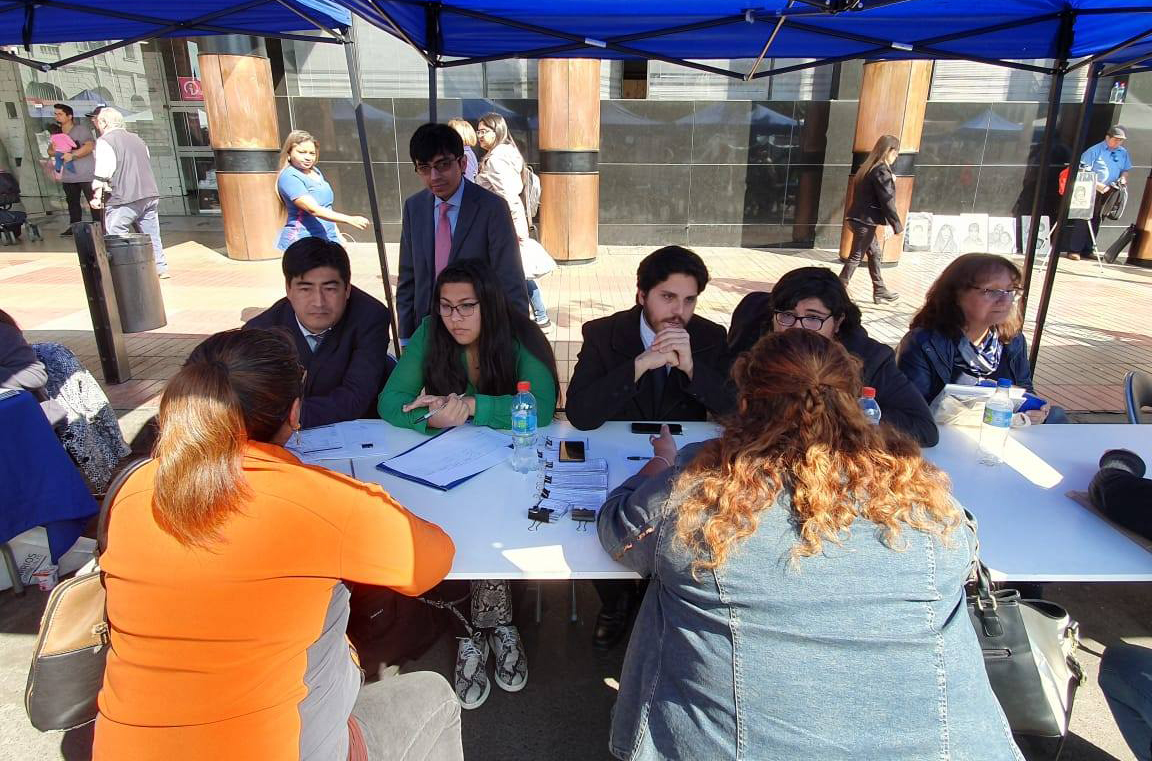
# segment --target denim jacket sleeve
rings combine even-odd
[[[1008,354],[1009,369],[1014,384],[1031,392],[1034,390],[1031,368],[1029,363],[1027,341],[1021,333],[1013,339],[1005,350]]]
[[[597,527],[602,546],[615,560],[644,576],[650,576],[655,572],[658,540],[662,522],[666,516],[666,505],[675,475],[680,470],[674,467],[654,476],[632,476],[612,492],[598,514]]]

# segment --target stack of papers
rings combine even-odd
[[[417,483],[445,491],[510,458],[512,454],[511,438],[490,428],[468,425],[462,425],[448,430],[399,455],[377,464],[378,469]]]
[[[546,458],[540,480],[540,505],[554,510],[551,521],[571,511],[575,520],[592,520],[606,500],[608,491],[608,472],[606,459],[595,459],[584,462],[562,462]],[[555,457],[555,450],[549,451],[546,447],[547,457]]]

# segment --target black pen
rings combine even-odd
[[[652,459],[652,456],[628,456],[626,459],[630,461],[643,461]]]

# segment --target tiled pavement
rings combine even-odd
[[[1152,270],[1113,265],[1101,276],[1094,262],[1061,262],[1036,375],[1037,391],[1056,403],[1077,411],[1114,411],[1123,409],[1121,382],[1126,371],[1134,367],[1152,368],[1152,312],[1148,300]],[[284,294],[278,261],[232,262],[207,246],[219,245],[221,236],[211,221],[166,218],[164,231],[179,241],[167,249],[174,277],[162,283],[168,318],[166,328],[127,337],[133,380],[106,388],[114,407],[122,413],[156,406],[166,380],[174,374],[191,348],[210,333],[242,324],[243,318]],[[48,235],[45,241],[0,249],[0,306],[14,315],[31,341],[58,341],[71,347],[99,378],[99,364],[83,287],[70,240]],[[595,263],[560,267],[541,282],[554,324],[550,330],[565,385],[580,349],[582,323],[633,304],[635,266],[650,248],[605,246]],[[712,248],[700,248],[714,278],[700,300],[699,314],[725,324],[737,303],[748,292],[765,289],[785,271],[812,263],[836,268],[835,252]],[[886,280],[905,297],[892,306],[872,306],[866,273],[859,272],[851,291],[863,308],[865,325],[875,338],[894,345],[899,341],[925,290],[945,263],[925,254],[905,254],[899,266],[886,270]],[[351,244],[354,284],[384,299],[375,248],[370,244]],[[393,283],[396,274],[395,245],[389,246]],[[1029,309],[1033,314],[1039,298],[1033,297]]]

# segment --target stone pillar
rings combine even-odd
[[[544,59],[539,62],[538,75],[540,177],[541,182],[540,235],[542,245],[557,261],[589,261],[596,258],[598,243],[598,219],[599,185],[598,167],[600,132],[600,61],[589,59]]]
[[[284,211],[276,191],[280,142],[271,71],[263,40],[252,37],[231,35],[206,37],[199,40],[199,61],[205,106],[208,116],[228,257],[237,260],[258,260],[280,257],[275,244],[284,222]]]
[[[901,140],[901,152],[892,169],[895,180],[896,204],[902,220],[906,220],[914,185],[915,163],[921,140],[925,109],[930,88],[933,66],[932,61],[881,61],[864,65],[853,151],[853,175],[882,134],[896,135]],[[891,265],[898,262],[902,253],[903,234],[888,238],[884,247],[884,262]],[[842,232],[840,258],[845,260],[850,253],[852,233],[846,224]],[[844,209],[850,208],[854,186],[854,179],[850,176]]]
[[[1127,264],[1150,268],[1152,268],[1152,175],[1146,182],[1136,223],[1137,235],[1129,250]]]

